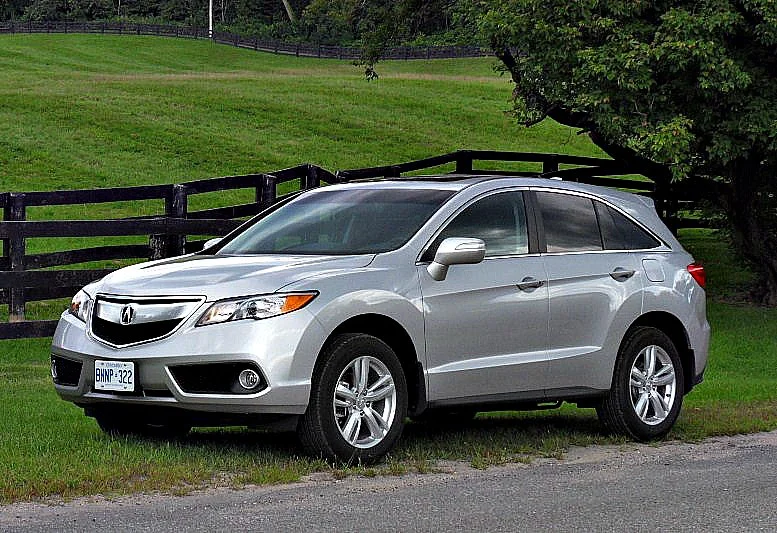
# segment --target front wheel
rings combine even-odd
[[[683,368],[676,347],[668,336],[656,328],[641,327],[632,331],[624,341],[616,362],[611,391],[597,408],[598,417],[608,429],[616,433],[626,435],[638,440],[649,440],[666,435],[678,418],[684,394]]]
[[[392,448],[401,435],[407,410],[407,389],[405,376],[400,361],[390,347],[378,338],[364,334],[345,334],[336,338],[322,354],[322,365],[313,377],[309,405],[299,424],[298,431],[301,443],[309,453],[334,461],[368,463],[378,460]]]

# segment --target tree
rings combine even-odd
[[[27,7],[23,16],[28,20],[39,21],[61,21],[84,20],[91,20],[109,17],[113,13],[114,8],[111,0],[34,0]]]
[[[733,243],[753,266],[760,277],[755,295],[764,304],[777,305],[777,1],[762,0],[469,0],[469,10],[477,15],[481,32],[514,82],[514,117],[529,126],[547,117],[587,132],[594,142],[615,158],[642,170],[659,183],[684,182],[726,216]]]
[[[31,2],[31,0],[2,0],[0,3],[0,20],[15,20],[22,15],[25,9]]]

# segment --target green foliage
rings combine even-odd
[[[24,19],[34,21],[62,21],[103,19],[109,17],[114,11],[112,0],[34,0],[25,8]]]
[[[480,28],[515,81],[515,117],[529,125],[546,116],[591,132],[598,145],[616,157],[630,162],[651,161],[664,165],[673,180],[692,178],[698,183],[697,193],[709,199],[728,216],[736,243],[761,273],[761,297],[766,303],[777,304],[777,3],[770,0],[581,1],[543,0],[473,1],[480,14]],[[666,178],[656,172],[659,181]]]
[[[464,0],[399,0],[391,3],[380,0],[313,0],[303,12],[302,25],[306,34],[312,40],[328,44],[349,42],[358,40],[364,43],[366,58],[376,57],[383,47],[411,42],[427,45],[436,44],[471,43],[475,35],[474,19],[468,15],[468,3]]]
[[[26,8],[31,2],[33,0],[0,0],[0,20],[9,20],[13,21],[20,18]]]

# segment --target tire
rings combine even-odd
[[[335,338],[322,352],[320,365],[314,373],[308,407],[299,424],[297,432],[302,445],[309,454],[332,461],[350,464],[375,462],[392,449],[402,433],[407,410],[407,389],[406,380],[400,361],[390,347],[378,338],[364,334],[345,334]]]
[[[662,437],[668,433],[678,418],[684,394],[684,380],[683,369],[677,349],[669,337],[660,330],[650,327],[639,327],[630,332],[622,344],[616,362],[611,390],[597,408],[597,414],[605,427],[615,433],[625,435],[637,440],[645,441]]]
[[[106,415],[97,415],[95,418],[100,429],[109,436],[116,437],[139,437],[163,439],[177,439],[185,436],[191,431],[191,426],[186,424],[149,424],[132,421],[117,421],[114,417],[110,417]]]

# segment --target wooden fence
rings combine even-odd
[[[0,22],[0,33],[74,33],[132,35],[145,35],[200,39],[208,39],[208,29],[196,27],[115,22]],[[358,47],[331,46],[312,43],[297,43],[222,32],[213,31],[212,38],[213,42],[270,53],[309,57],[353,60],[361,58],[362,49]],[[487,56],[491,53],[477,46],[403,46],[388,49],[383,59],[412,60],[410,59],[433,59]]]
[[[8,304],[9,323],[0,323],[0,339],[45,336],[52,335],[56,320],[33,321],[25,320],[26,302],[69,297],[82,286],[109,273],[113,269],[71,269],[41,270],[52,267],[60,267],[95,261],[123,259],[160,259],[200,250],[205,241],[187,241],[186,235],[221,236],[238,227],[244,218],[251,216],[284,197],[278,195],[278,184],[295,181],[300,189],[309,189],[336,180],[335,176],[316,166],[307,164],[266,174],[256,174],[192,181],[180,184],[45,192],[0,193],[0,205],[3,209],[3,220],[0,224],[0,238],[3,244],[3,254],[0,258],[0,303]],[[164,214],[123,219],[103,220],[27,220],[27,207],[155,200],[164,200]],[[148,244],[102,246],[38,254],[27,254],[27,239],[149,235]],[[192,195],[247,188],[255,190],[255,202],[198,211],[188,211],[188,199]]]
[[[595,158],[533,153],[462,150],[442,155],[395,165],[331,172],[310,163],[274,172],[198,180],[179,184],[44,192],[0,192],[0,205],[3,209],[3,219],[0,224],[3,253],[0,259],[0,304],[8,304],[9,323],[0,323],[0,339],[51,336],[57,320],[25,320],[26,304],[30,302],[70,297],[82,286],[109,273],[114,269],[60,268],[95,261],[134,259],[157,259],[201,250],[204,242],[187,240],[188,235],[221,236],[238,227],[245,219],[293,193],[278,196],[278,185],[290,182],[299,189],[315,188],[321,184],[381,177],[399,177],[405,174],[447,165],[456,173],[551,177],[625,189],[652,196],[655,200],[659,214],[674,228],[699,225],[698,221],[683,221],[678,216],[678,191],[658,188],[652,182],[618,177],[636,172],[613,161]],[[160,215],[108,220],[28,220],[27,208],[37,206],[87,205],[126,201],[156,200],[164,200],[164,213]],[[36,254],[27,254],[27,240],[33,238],[56,238],[148,235],[148,244],[112,245]],[[254,189],[254,202],[197,211],[188,210],[189,198],[193,195],[237,189]],[[524,162],[536,164],[537,170],[509,171],[475,167],[474,161]]]

